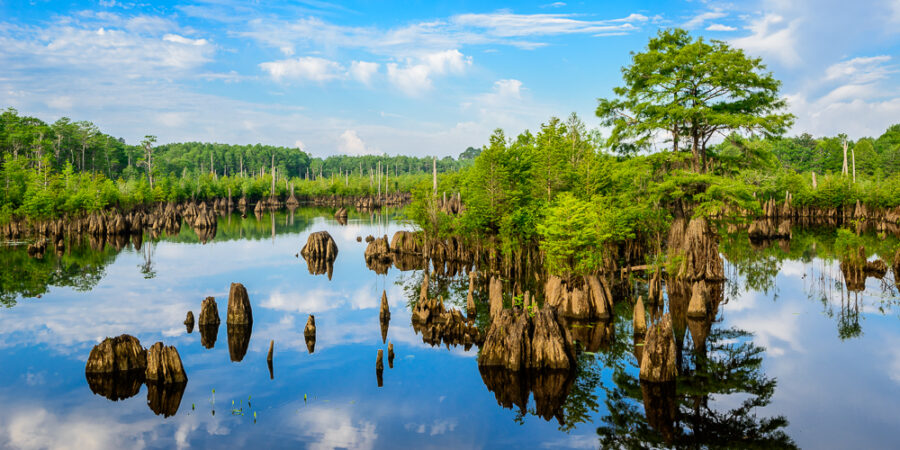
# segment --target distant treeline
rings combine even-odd
[[[379,155],[314,157],[298,148],[264,145],[236,145],[213,143],[187,142],[154,146],[153,159],[154,170],[163,175],[173,173],[177,175],[207,173],[220,176],[237,174],[258,175],[271,170],[273,163],[278,171],[290,177],[307,178],[347,174],[368,175],[375,172],[380,164],[384,172],[394,176],[403,174],[430,173],[432,169],[432,157],[396,156]],[[15,109],[9,108],[0,113],[0,161],[27,157],[35,167],[60,171],[69,163],[75,171],[101,173],[112,179],[120,178],[128,179],[146,173],[145,152],[141,145],[129,145],[122,139],[104,133],[94,124],[88,121],[73,121],[65,116],[50,125],[38,118],[20,115]],[[445,157],[437,160],[437,170],[441,172],[454,171],[470,164],[479,151],[470,147],[457,158]]]
[[[62,118],[51,124],[34,117],[21,115],[11,107],[0,114],[0,224],[13,217],[48,218],[64,214],[99,210],[113,206],[128,207],[160,201],[202,200],[229,195],[254,199],[276,195],[367,195],[411,190],[413,186],[430,178],[433,167],[439,172],[453,172],[471,165],[480,150],[469,147],[458,158],[448,157],[441,158],[379,155],[314,157],[298,148],[263,145],[236,145],[192,142],[155,145],[155,136],[148,136],[138,145],[127,145],[123,139],[103,133],[93,123]]]
[[[843,144],[846,142],[852,158],[855,158],[857,174],[872,175],[878,178],[886,177],[900,172],[900,124],[895,124],[887,129],[882,135],[876,138],[865,137],[852,142],[845,136],[815,138],[806,133],[796,137],[767,140],[768,145],[784,167],[800,172],[835,173],[841,172],[843,161]]]

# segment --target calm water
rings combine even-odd
[[[102,252],[76,246],[61,260],[50,252],[40,263],[27,258],[23,247],[0,247],[0,267],[4,270],[0,319],[0,448],[219,448],[223,447],[404,448],[592,448],[600,446],[598,431],[626,430],[639,438],[647,430],[631,339],[629,306],[620,303],[614,341],[597,353],[580,353],[581,368],[563,398],[554,399],[556,417],[541,418],[533,397],[525,409],[502,407],[504,383],[488,386],[477,365],[477,348],[427,346],[410,325],[409,296],[418,290],[423,271],[376,273],[367,268],[357,236],[392,234],[406,226],[393,215],[351,214],[348,226],[340,226],[325,209],[300,209],[291,217],[285,212],[243,219],[236,215],[220,219],[216,239],[201,245],[191,230],[150,243],[149,236],[138,251],[129,243],[119,252],[109,243]],[[864,293],[846,294],[837,262],[819,257],[816,238],[796,236],[788,254],[775,246],[759,251],[736,245],[726,269],[730,278],[709,339],[710,352],[731,353],[723,359],[749,368],[742,380],[716,378],[722,367],[695,372],[722,385],[691,392],[705,398],[701,421],[711,424],[699,440],[714,445],[716,428],[746,433],[781,417],[789,424],[775,427],[803,448],[896,448],[900,442],[900,331],[896,291],[890,271],[884,280],[869,279]],[[146,385],[135,396],[115,402],[91,392],[83,371],[90,349],[104,337],[134,334],[146,348],[158,340],[178,348],[189,379],[174,416],[157,415],[149,406]],[[248,352],[240,362],[232,362],[224,316],[230,282],[242,282],[249,292],[254,319]],[[304,259],[295,257],[310,232],[328,230],[340,248],[332,276],[310,274]],[[222,321],[213,349],[204,348],[197,328],[189,335],[182,324],[188,309],[196,315],[205,296],[216,296]],[[393,342],[396,354],[393,368],[384,367],[383,387],[378,387],[374,365],[377,349],[384,349],[378,315],[382,290],[386,290],[392,314],[386,340]],[[451,304],[465,306],[465,275],[437,280]],[[318,331],[314,354],[309,354],[302,332],[309,314],[315,314]],[[747,400],[765,398],[749,413],[728,414]],[[274,379],[270,378],[265,355],[274,339]],[[767,393],[746,386],[762,381],[773,381]]]

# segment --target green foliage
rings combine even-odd
[[[296,148],[255,145],[232,145],[196,142],[156,145],[156,136],[147,135],[138,146],[125,145],[124,141],[101,133],[95,125],[87,121],[76,122],[63,118],[49,126],[37,118],[19,115],[18,111],[10,108],[0,113],[0,220],[1,224],[15,215],[36,219],[47,219],[70,213],[94,211],[113,206],[128,207],[162,201],[205,200],[229,195],[254,200],[275,194],[286,197],[292,188],[297,196],[336,195],[367,195],[379,192],[410,192],[415,185],[430,177],[433,161],[429,157],[385,156],[334,156],[323,159],[313,158]],[[471,164],[448,157],[436,161],[438,172],[454,171]],[[276,179],[274,194],[272,188],[273,167]]]
[[[658,35],[650,40],[646,49],[639,53],[632,53],[632,63],[622,69],[624,86],[615,88],[616,99],[600,99],[596,113],[612,131],[607,145],[625,155],[650,147],[661,132],[670,138],[673,152],[687,150],[692,151],[694,170],[706,171],[706,146],[714,135],[738,131],[779,136],[793,123],[793,115],[779,113],[786,105],[786,101],[778,96],[779,82],[766,69],[759,58],[751,58],[722,41],[693,38],[684,29],[659,30]]]

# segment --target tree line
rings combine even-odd
[[[203,199],[228,195],[256,198],[272,195],[286,196],[293,192],[299,195],[361,195],[410,190],[414,180],[429,178],[433,169],[442,172],[456,171],[471,164],[476,151],[470,147],[458,158],[444,158],[378,155],[314,157],[298,148],[257,144],[250,145],[192,142],[156,145],[156,136],[148,135],[138,145],[129,145],[122,139],[102,132],[90,121],[74,121],[65,117],[49,124],[38,118],[20,114],[13,107],[0,112],[0,223],[16,216],[39,218],[55,217],[61,214],[98,210],[111,206],[130,206],[158,201],[178,201],[192,198]]]

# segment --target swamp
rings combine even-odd
[[[511,111],[559,108],[476,107],[530,99],[533,91],[514,78],[495,81],[491,93],[465,96],[452,89],[439,93],[489,125],[459,121],[449,134],[421,121],[401,129],[362,125],[359,130],[390,135],[391,148],[413,150],[393,156],[363,141],[349,121],[303,117],[305,106],[274,105],[265,116],[247,98],[292,93],[298,77],[370,92],[398,79],[412,109],[433,83],[468,71],[474,60],[455,49],[408,57],[381,52],[382,63],[352,60],[345,65],[314,56],[251,65],[274,78],[277,86],[243,94],[239,106],[217,108],[204,93],[201,113],[183,116],[175,106],[144,122],[137,115],[97,112],[113,134],[126,119],[146,127],[133,142],[37,107],[0,111],[0,406],[0,448],[30,449],[207,448],[896,448],[900,386],[900,124],[876,123],[815,137],[803,128],[820,114],[792,107],[779,79],[743,40],[708,39],[696,27],[656,28],[669,21],[633,13],[622,19],[581,23],[591,30],[654,28],[632,50],[615,47],[622,72],[618,87],[586,88],[577,95],[611,94],[591,101],[592,124],[575,113],[523,122],[505,120]],[[168,59],[206,60],[208,40],[173,33],[145,39]],[[579,14],[516,15],[503,9],[500,23],[579,24]],[[236,90],[267,79],[233,72],[195,74],[190,80],[219,80]],[[855,75],[864,64],[887,64],[888,56],[853,59],[826,71],[829,80]],[[116,61],[129,53],[114,25],[81,30],[93,40],[116,36]],[[148,36],[170,23],[139,16],[122,26]],[[2,24],[0,38],[5,44],[41,28]],[[64,26],[102,23],[117,15],[83,12]],[[224,112],[255,117],[203,126],[203,119]],[[370,28],[356,28],[344,41],[368,48]],[[499,22],[465,14],[449,20],[460,27]],[[455,133],[481,141],[454,157]],[[520,51],[544,51],[542,42],[502,41]],[[53,53],[64,44],[4,46]],[[403,122],[380,106],[363,113]],[[82,103],[56,99],[45,103],[56,110]],[[343,107],[333,90],[317,101]],[[294,47],[273,37],[283,55],[293,57]],[[315,17],[296,25],[302,29],[327,25]],[[223,40],[269,33],[229,31]],[[897,72],[884,65],[867,83]],[[493,37],[520,36],[519,24]],[[354,108],[371,100],[353,90]],[[317,142],[315,157],[297,136]],[[739,29],[719,24],[704,30],[715,33]],[[335,40],[341,31],[331,26],[321,34]],[[218,143],[253,141],[282,142],[278,145]],[[209,142],[175,142],[198,134]],[[439,19],[416,29],[448,26]],[[157,126],[165,135],[143,135]]]

